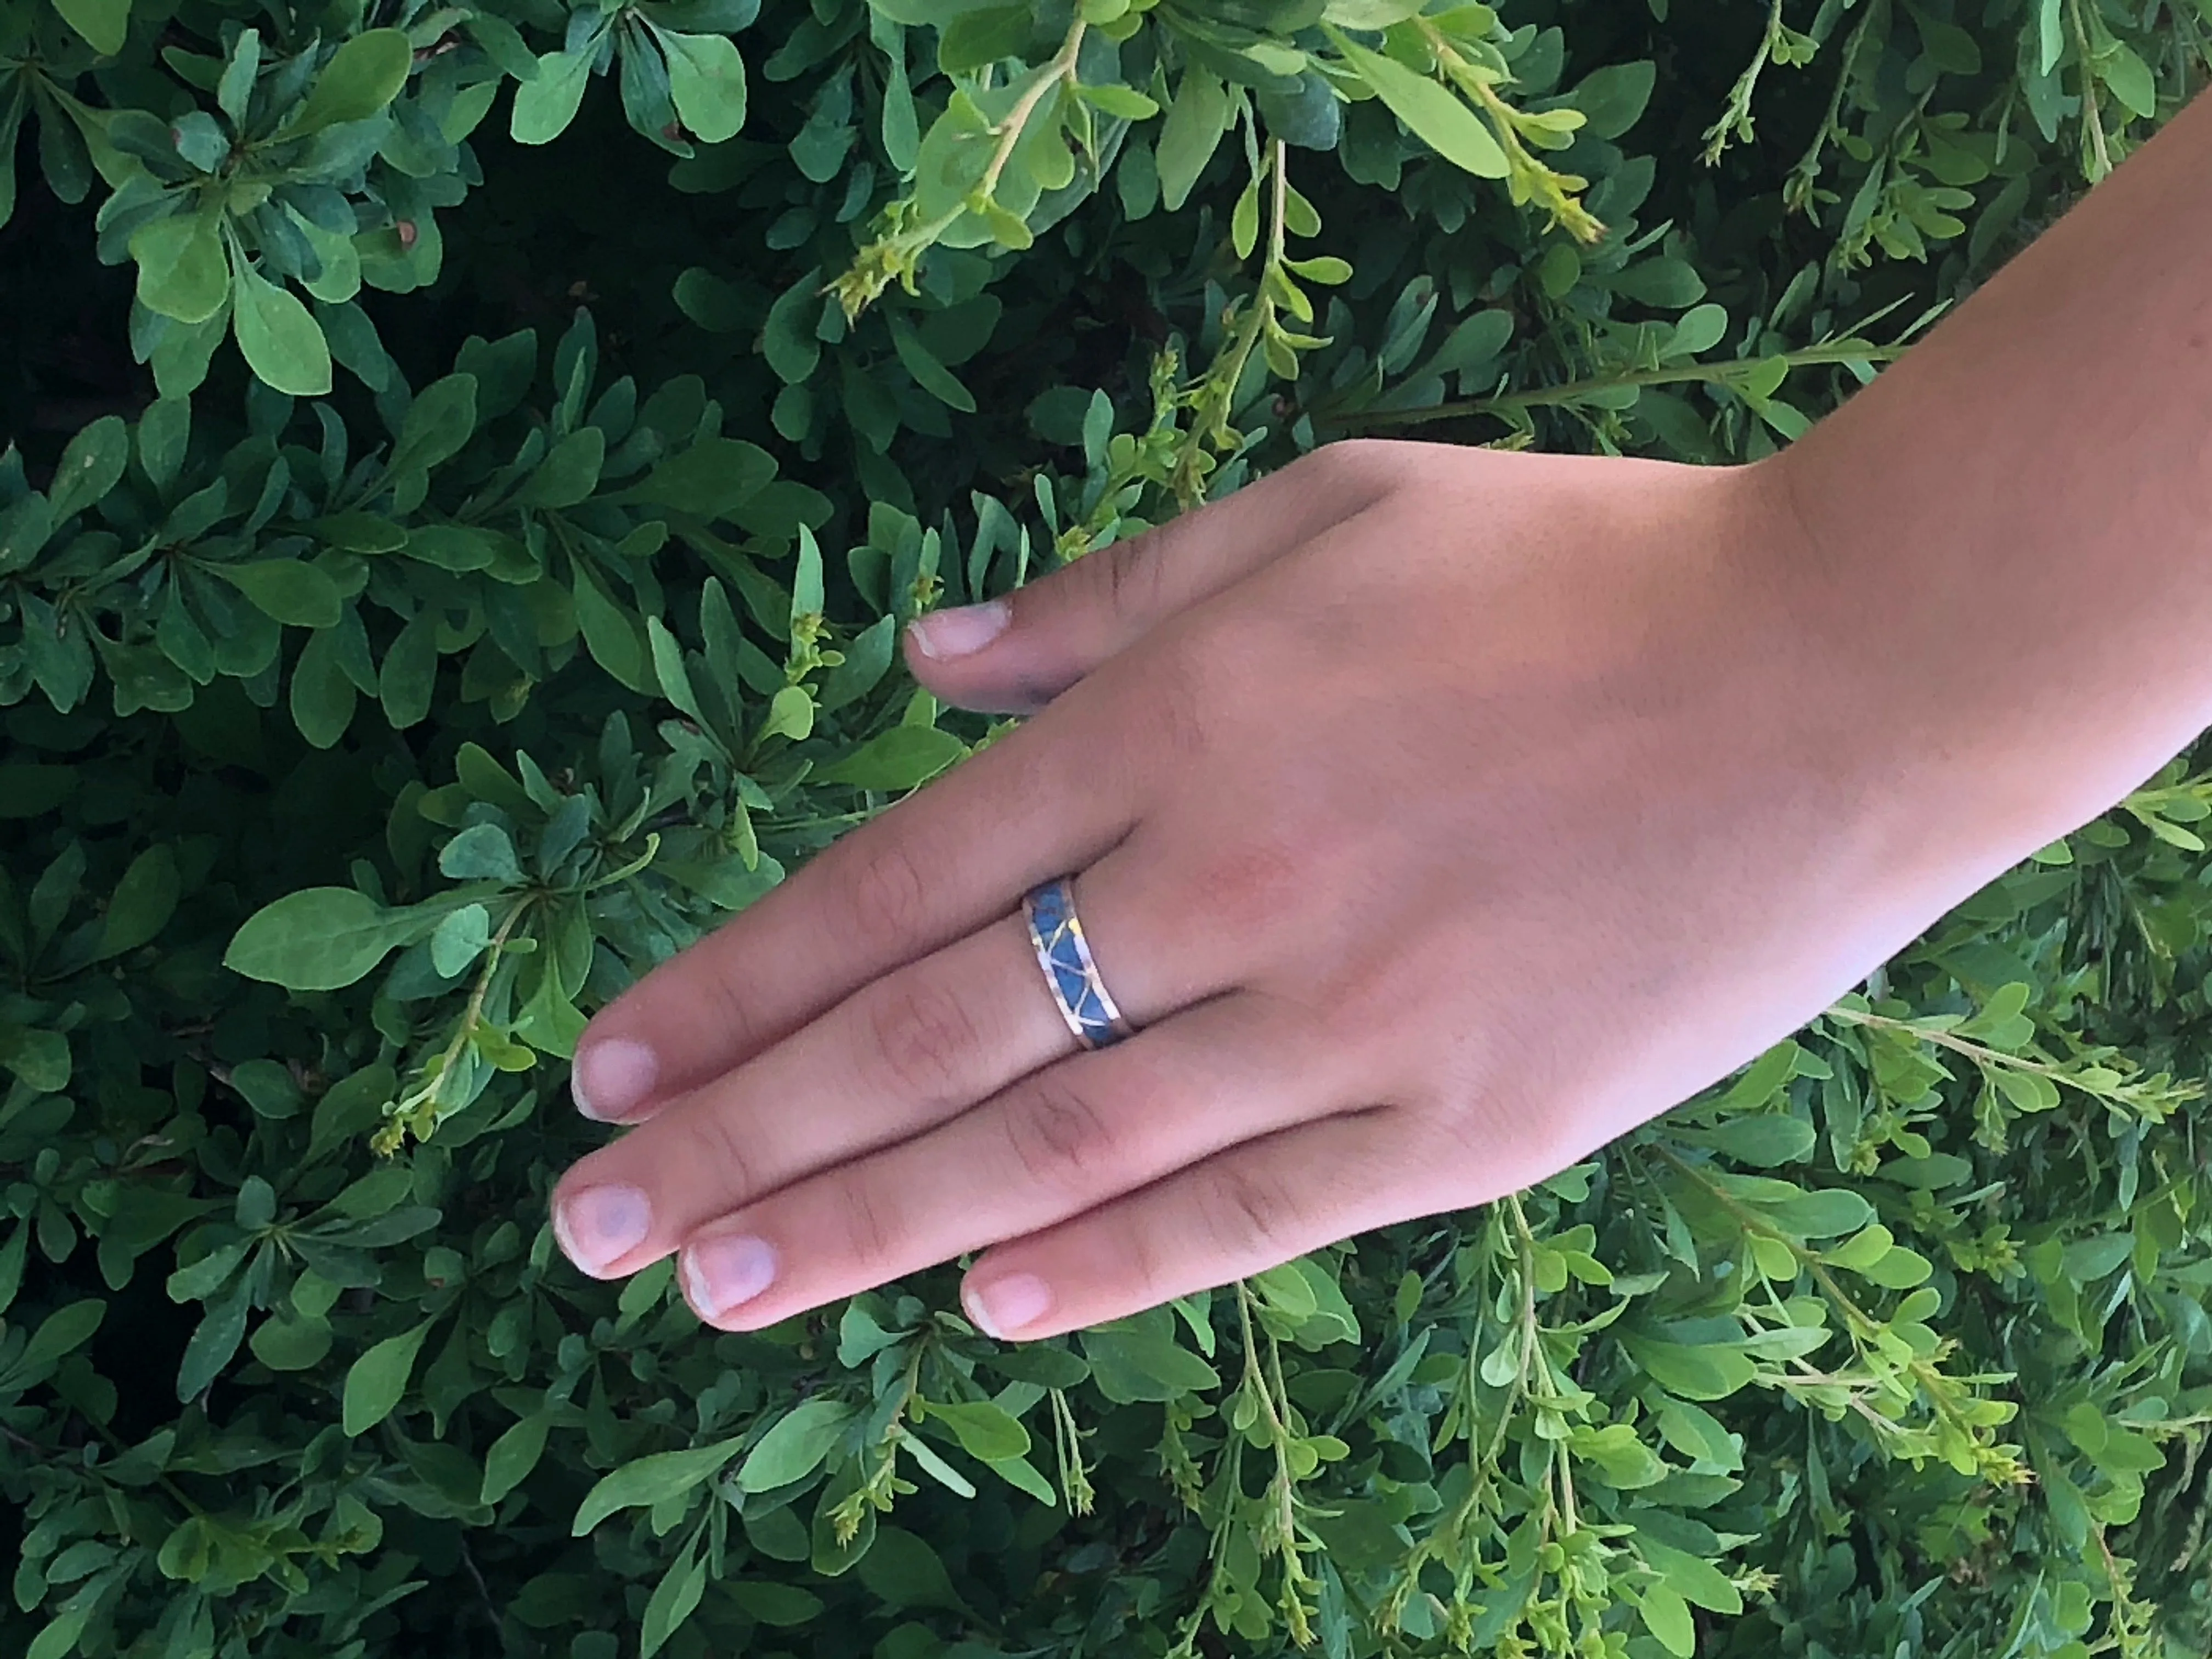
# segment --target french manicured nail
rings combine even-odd
[[[556,1205],[552,1217],[556,1240],[571,1261],[581,1270],[594,1276],[603,1276],[608,1265],[643,1241],[650,1229],[650,1206],[645,1194],[636,1188],[621,1183],[584,1188]]]
[[[916,644],[925,656],[937,660],[963,656],[981,648],[1003,632],[1010,621],[1011,607],[1007,600],[1001,599],[978,605],[930,612],[918,618],[913,625]]]
[[[776,1259],[773,1247],[756,1236],[733,1235],[701,1240],[686,1246],[680,1257],[685,1295],[696,1312],[707,1320],[720,1316],[765,1291],[775,1278]]]
[[[1017,1273],[1000,1278],[982,1287],[966,1286],[963,1300],[973,1322],[989,1335],[1000,1340],[1042,1318],[1051,1309],[1053,1299],[1047,1284],[1036,1275]]]
[[[595,1121],[611,1121],[623,1118],[647,1097],[658,1076],[658,1061],[651,1048],[632,1040],[611,1038],[583,1047],[574,1064],[571,1079],[571,1094],[580,1114]]]

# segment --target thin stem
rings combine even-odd
[[[2067,0],[2068,16],[2077,49],[2083,99],[2083,116],[2095,158],[2095,176],[2090,180],[2093,184],[2110,173],[2112,165],[2106,148],[2087,38],[2081,16],[2078,0]]]

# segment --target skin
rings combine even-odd
[[[554,1195],[556,1233],[584,1271],[617,1279],[679,1251],[686,1297],[712,1326],[747,1331],[973,1251],[963,1300],[984,1329],[1030,1340],[1121,1316],[1382,1224],[1484,1202],[1547,1176],[1719,1079],[1805,1024],[1996,875],[2123,797],[2201,730],[2212,707],[2212,584],[2201,568],[2212,376],[2212,214],[2170,212],[2212,165],[2212,112],[2200,100],[1852,402],[1779,458],[1734,469],[1375,441],[1340,442],[1142,538],[1093,554],[1012,595],[1011,626],[969,657],[906,656],[917,679],[949,703],[1035,718],[818,856],[718,933],[647,976],[593,1018],[579,1047],[580,1105],[634,1127],[565,1172]],[[1018,909],[1025,889],[1068,872],[1099,969],[1139,1034],[1084,1053],[1050,999]],[[757,1293],[724,1307],[701,1273],[720,1245]]]
[[[1910,826],[1872,783],[1880,764],[1843,712],[1850,664],[1781,603],[1793,523],[1759,471],[1360,441],[1334,445],[1158,532],[1089,556],[1016,594],[1009,631],[967,660],[908,662],[949,702],[1000,710],[1049,694],[1034,720],[831,848],[708,940],[650,975],[592,1022],[581,1069],[595,1110],[609,1109],[587,1045],[613,1038],[649,1048],[659,1072],[629,1133],[566,1173],[555,1200],[616,1182],[649,1194],[650,1230],[613,1259],[591,1264],[587,1221],[566,1228],[589,1271],[621,1277],[702,1238],[751,1234],[775,1250],[775,1282],[726,1311],[684,1276],[694,1307],[721,1329],[750,1329],[988,1245],[969,1292],[1028,1274],[1051,1297],[1031,1322],[978,1322],[1028,1339],[1125,1315],[1380,1224],[1487,1200],[1554,1173],[1797,1029],[1917,933],[1926,902],[1908,882]],[[1028,886],[1069,870],[1098,966],[1139,1035],[1082,1053],[1048,995],[1018,908]]]

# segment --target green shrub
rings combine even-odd
[[[2212,780],[2187,760],[1943,918],[1870,984],[1726,1083],[1542,1187],[1486,1209],[1395,1228],[1100,1331],[1005,1347],[961,1321],[949,1267],[750,1336],[704,1331],[658,1267],[603,1285],[552,1249],[545,1191],[596,1138],[562,1087],[583,1014],[1003,726],[939,706],[897,668],[895,631],[923,609],[1002,591],[1343,434],[1367,432],[1740,462],[1800,433],[2179,106],[2207,65],[2198,13],[2142,0],[9,0],[0,14],[1,430],[0,976],[0,1533],[15,1562],[0,1654],[397,1659],[398,1656],[1427,1654],[2033,1658],[2202,1654],[2212,1639],[2199,1455],[2212,1415],[2205,1158],[2196,1139],[2212,905]]]

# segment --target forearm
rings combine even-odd
[[[2017,839],[2039,844],[2105,810],[2212,724],[2212,97],[2198,99],[1875,380],[1768,465],[1802,520],[1817,566],[1808,592],[1875,674],[1868,696],[1904,716],[1911,749],[1897,763],[1956,791],[1960,807],[1999,816]]]

